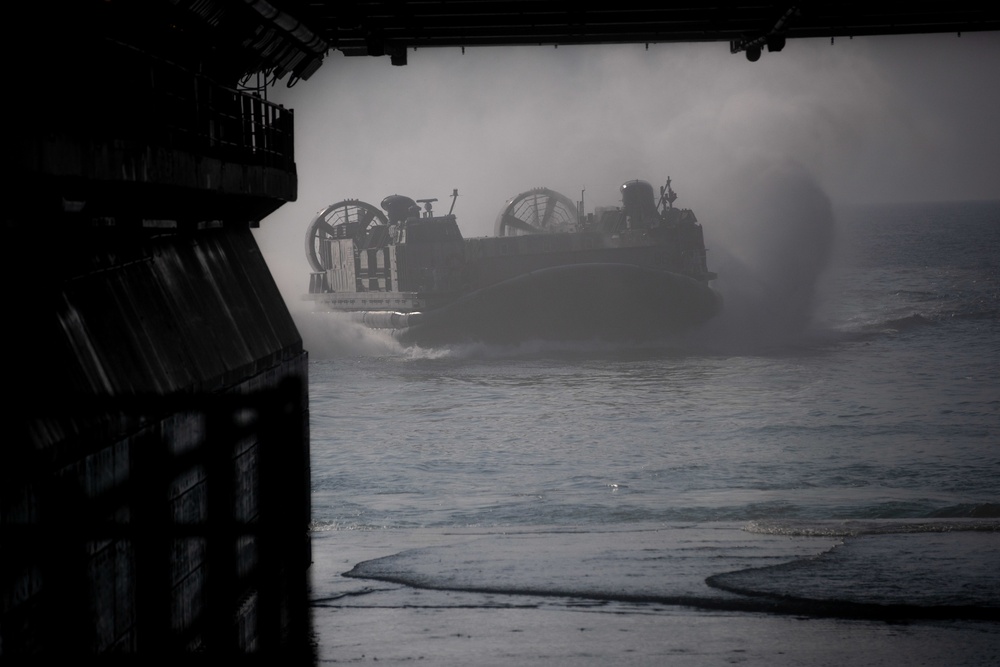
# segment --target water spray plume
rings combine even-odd
[[[724,195],[711,211],[712,224],[706,227],[715,238],[711,242],[713,264],[720,276],[716,283],[726,303],[720,318],[706,326],[713,344],[754,348],[785,344],[793,341],[807,331],[817,304],[817,285],[828,264],[835,237],[834,216],[829,198],[804,168],[791,160],[763,166],[752,164],[738,169],[722,180]]]

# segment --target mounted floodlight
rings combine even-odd
[[[407,65],[407,51],[405,47],[400,48],[398,47],[388,47],[386,51],[390,57],[391,66],[403,66]]]

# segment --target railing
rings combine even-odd
[[[64,77],[56,86],[48,81],[35,84],[27,96],[27,122],[99,139],[132,140],[240,163],[266,166],[290,170],[294,168],[293,111],[263,99],[257,94],[248,94],[219,84],[211,78],[133,47],[108,41],[85,58],[86,63],[69,63]]]
[[[149,86],[144,92],[150,114],[166,134],[170,144],[237,162],[291,169],[294,163],[293,113],[256,95],[243,93],[218,84],[203,76],[192,73],[168,62],[150,57],[147,61]]]

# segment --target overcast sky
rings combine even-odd
[[[719,205],[774,164],[794,164],[835,203],[1000,199],[1000,32],[918,36],[838,38],[832,46],[829,40],[790,40],[782,53],[764,53],[756,64],[730,52],[726,43],[563,47],[434,49],[410,51],[406,67],[392,67],[388,58],[347,58],[334,51],[314,76],[288,89],[282,81],[269,91],[270,99],[295,111],[298,199],[266,219],[255,233],[287,301],[306,289],[309,269],[303,251],[305,229],[318,210],[341,199],[356,198],[378,205],[389,194],[438,199],[437,211],[447,211],[453,188],[460,192],[455,212],[466,237],[491,235],[497,214],[507,199],[533,187],[546,186],[577,200],[584,188],[587,207],[618,204],[618,185],[636,177],[660,186],[669,175],[679,196],[676,206],[693,208],[707,229],[733,208]]]

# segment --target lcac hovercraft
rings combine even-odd
[[[340,311],[372,328],[390,329],[402,343],[429,346],[473,341],[508,344],[532,340],[652,340],[695,327],[716,315],[722,305],[719,295],[709,284],[717,275],[708,270],[702,227],[691,210],[673,207],[676,196],[668,180],[657,198],[650,183],[636,179],[620,186],[621,205],[583,214],[583,205],[545,187],[528,190],[507,201],[497,218],[494,237],[463,238],[453,211],[458,192],[453,190],[450,212],[438,216],[433,210],[434,199],[416,200],[397,194],[383,198],[381,209],[357,199],[342,200],[321,210],[310,223],[306,237],[306,257],[312,269],[306,300],[313,301],[317,310]]]

